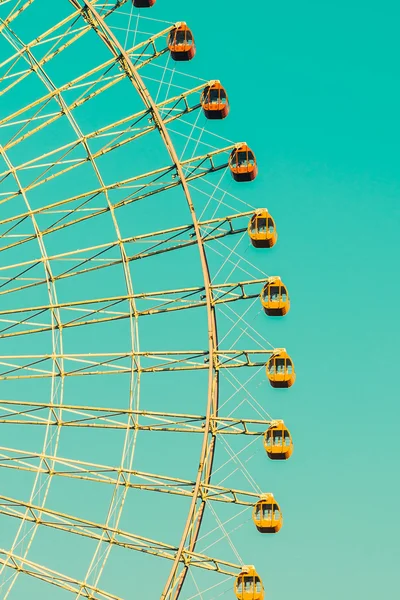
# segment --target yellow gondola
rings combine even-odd
[[[235,584],[235,595],[238,600],[264,600],[264,590],[262,582],[254,567],[254,566],[242,566],[242,572],[237,576]]]
[[[281,529],[283,522],[282,514],[278,504],[274,498],[273,494],[264,494],[255,505],[253,511],[253,520],[259,532],[264,533],[276,533]]]
[[[262,209],[257,209],[250,219],[248,226],[248,232],[252,245],[257,248],[270,248],[274,246],[278,237],[275,223],[272,217],[266,208],[260,208]]]
[[[211,119],[223,119],[229,114],[229,103],[227,94],[220,82],[216,80],[217,81],[210,82],[204,89],[201,95],[201,105],[206,118]]]
[[[273,277],[269,277],[260,295],[261,302],[265,313],[269,316],[284,316],[289,312],[290,306],[290,300],[286,286],[281,281],[280,277],[275,276]]]
[[[257,162],[254,154],[246,144],[242,143],[237,145],[234,150],[232,150],[229,160],[229,168],[235,181],[241,182],[252,181],[256,178],[258,171]]]
[[[289,459],[293,452],[294,447],[291,435],[283,421],[275,421],[264,434],[264,447],[269,458],[273,460],[285,460]]]
[[[168,36],[168,47],[172,59],[176,61],[190,61],[194,56],[196,51],[193,34],[187,25],[183,22],[175,24],[177,25],[170,32]]]
[[[277,388],[286,388],[290,387],[295,383],[296,375],[293,363],[285,348],[280,349],[276,349],[267,363],[266,368],[266,373],[272,387]]]

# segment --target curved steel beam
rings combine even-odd
[[[69,0],[76,9],[81,11],[82,15],[90,24],[114,56],[120,63],[145,105],[151,112],[155,123],[162,137],[174,165],[184,192],[193,223],[195,236],[197,241],[203,275],[207,306],[209,361],[208,393],[205,429],[193,497],[187,519],[173,565],[161,596],[162,600],[168,597],[178,598],[188,570],[187,564],[177,578],[177,573],[186,542],[189,538],[187,550],[191,553],[195,548],[206,504],[202,499],[198,507],[198,501],[201,484],[208,485],[211,479],[212,468],[216,442],[216,437],[211,428],[211,419],[216,417],[218,413],[218,398],[219,384],[216,351],[218,347],[216,316],[212,301],[211,283],[208,262],[198,221],[188,185],[182,166],[169,134],[160,114],[157,106],[129,56],[92,4],[87,0]]]

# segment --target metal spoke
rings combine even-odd
[[[59,477],[106,484],[132,489],[183,496],[191,498],[194,493],[195,481],[152,473],[137,471],[130,469],[81,461],[76,461],[57,456],[49,455],[38,456],[27,451],[0,447],[0,467],[20,471],[40,473],[53,477]],[[252,507],[261,496],[257,493],[201,482],[198,494],[203,501],[213,501]],[[41,511],[46,512],[46,508],[42,506]],[[36,464],[42,459],[42,464]]]
[[[129,416],[131,420],[129,427],[141,431],[151,431],[181,433],[204,433],[204,424],[207,416],[187,413],[177,413],[137,410],[126,408],[62,404],[62,414],[58,414],[53,404],[30,401],[6,400],[2,399],[0,403],[3,411],[0,415],[0,424],[43,425],[62,427],[84,427],[106,429],[126,429],[127,425],[124,418]],[[276,422],[272,420],[225,417],[219,416],[211,418],[211,426],[216,435],[239,435],[262,436],[267,428]],[[48,412],[51,408],[52,412],[50,418]],[[138,417],[141,417],[140,423]]]
[[[52,331],[53,326],[44,326],[39,322],[35,322],[36,317],[45,318],[47,313],[57,310],[74,318],[63,318],[63,329],[82,326],[93,325],[130,318],[131,312],[129,303],[133,301],[144,300],[151,304],[150,308],[136,311],[136,317],[150,316],[168,312],[174,312],[194,308],[204,307],[207,303],[204,294],[206,288],[202,287],[184,288],[102,298],[28,307],[0,311],[0,322],[7,322],[6,326],[0,329],[0,338],[14,337]],[[268,280],[264,278],[251,281],[214,285],[210,287],[212,296],[211,301],[214,306],[259,297],[261,285]]]
[[[0,496],[0,514],[19,518],[23,518],[17,507],[26,507],[29,511],[28,520],[34,523],[40,521],[41,525],[89,538],[128,549],[141,552],[170,560],[174,560],[176,556],[176,547],[127,532],[107,527],[103,525],[47,509],[42,508],[7,497]],[[0,556],[5,556],[11,559],[7,566],[14,569],[18,569],[25,574],[33,576],[67,590],[76,592],[82,590],[81,596],[92,598],[119,600],[118,597],[91,586],[84,582],[83,583],[0,549]],[[229,575],[237,575],[241,569],[240,565],[201,554],[184,550],[180,562],[194,567]],[[4,562],[0,557],[0,564]]]
[[[121,239],[125,247],[131,244],[151,243],[148,248],[127,256],[126,261],[130,262],[160,255],[166,252],[183,249],[197,244],[197,240],[193,234],[193,225],[189,224],[178,227]],[[73,262],[76,256],[76,263],[64,270],[59,274],[53,276],[55,281],[89,273],[98,270],[116,266],[122,263],[122,259],[116,258],[108,260],[99,257],[103,257],[109,252],[118,247],[118,241],[106,243],[48,257],[49,262]],[[236,226],[236,220],[253,214],[253,210],[220,218],[213,219],[199,223],[203,244],[245,232],[248,226]],[[40,258],[0,267],[0,278],[4,278],[1,274],[10,270],[12,274],[6,281],[23,281],[25,272],[40,264]],[[0,289],[0,296],[44,284],[45,280],[40,278],[33,282],[6,289]],[[26,239],[7,246],[11,248],[26,243]],[[13,270],[21,268],[19,274],[14,274]],[[86,266],[94,263],[98,263],[93,266]],[[85,256],[93,252],[91,256]]]
[[[209,350],[190,350],[188,351],[161,351],[157,352],[149,351],[114,353],[84,354],[28,355],[0,355],[0,365],[3,369],[0,373],[0,380],[51,378],[55,376],[50,367],[53,360],[62,359],[65,364],[70,367],[59,372],[58,376],[67,377],[101,375],[118,375],[129,374],[133,372],[142,373],[168,372],[194,370],[208,370],[211,360]],[[218,350],[213,353],[213,366],[216,370],[249,367],[260,367],[265,365],[268,359],[276,350],[256,350]],[[143,366],[130,366],[132,359],[142,358]]]

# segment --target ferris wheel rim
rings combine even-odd
[[[218,347],[217,332],[217,321],[214,308],[211,302],[211,281],[207,258],[194,206],[181,162],[178,156],[168,131],[161,117],[156,104],[142,79],[127,53],[93,5],[87,0],[81,0],[91,17],[89,21],[95,31],[115,56],[119,55],[123,58],[125,71],[130,70],[130,80],[141,97],[145,105],[150,109],[159,131],[177,171],[186,199],[190,211],[200,257],[207,304],[209,359],[209,374],[207,398],[207,409],[204,434],[195,486],[194,485],[192,500],[175,559],[161,596],[162,600],[173,596],[176,600],[179,596],[189,567],[185,564],[177,580],[176,576],[190,528],[195,520],[193,532],[191,536],[188,551],[193,551],[197,542],[206,503],[202,501],[197,510],[199,494],[204,472],[206,485],[210,482],[215,448],[215,436],[211,431],[210,423],[213,415],[218,416],[218,394],[219,388],[218,371],[215,367],[214,357]],[[79,0],[68,0],[76,9],[80,8]],[[118,55],[114,50],[118,48]],[[102,30],[100,34],[98,27]]]

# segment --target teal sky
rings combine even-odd
[[[290,476],[285,479],[285,537],[277,557],[269,557],[272,547],[256,563],[274,561],[266,587],[270,598],[307,600],[364,598],[370,600],[392,594],[398,585],[399,533],[397,498],[399,492],[397,428],[399,420],[397,374],[399,321],[394,302],[398,294],[399,195],[400,187],[398,142],[400,133],[397,24],[400,14],[398,2],[284,2],[214,2],[208,12],[206,3],[173,1],[166,11],[159,0],[157,10],[172,20],[184,18],[195,31],[197,44],[196,69],[200,75],[219,77],[228,89],[232,107],[231,124],[238,138],[247,140],[255,150],[260,168],[257,190],[260,205],[270,207],[279,225],[279,266],[289,280],[292,303],[288,336],[297,367],[296,396],[286,400],[296,444]]]
[[[257,328],[277,346],[287,347],[295,363],[298,378],[292,390],[275,394],[261,376],[250,390],[273,416],[284,418],[294,436],[295,452],[286,464],[270,464],[260,450],[248,468],[264,491],[274,491],[282,506],[285,524],[278,536],[259,536],[248,522],[231,536],[244,561],[257,565],[270,600],[375,600],[393,593],[398,584],[399,547],[397,426],[399,419],[397,375],[399,321],[396,310],[399,254],[398,245],[400,177],[398,143],[400,136],[398,58],[398,25],[400,10],[397,3],[329,2],[228,2],[203,3],[198,0],[159,0],[148,16],[173,22],[185,20],[195,33],[197,57],[182,70],[205,79],[220,79],[230,95],[231,113],[224,123],[199,123],[235,141],[246,140],[258,157],[259,175],[253,185],[241,187],[227,181],[231,193],[239,195],[252,205],[269,208],[278,226],[279,242],[270,254],[260,254],[250,247],[243,256],[257,267],[282,276],[290,291],[291,311],[284,320],[273,321],[257,316]],[[112,464],[120,456],[116,435],[66,431],[60,445],[61,455]],[[187,389],[201,408],[201,376],[192,377],[176,391],[162,378],[144,383],[144,406],[156,410],[180,410],[188,405]],[[127,504],[124,526],[149,537],[168,535],[179,540],[178,524],[187,506],[164,497],[165,531],[161,534],[148,516],[133,525],[140,508],[157,506],[158,494],[148,494],[140,504]],[[176,282],[181,264],[194,286],[200,272],[190,266],[195,254],[188,253],[180,264],[170,253],[155,277],[139,265],[133,267],[136,289],[164,289]],[[86,378],[68,383],[65,400],[109,405],[110,398],[127,396],[127,384]],[[100,500],[106,505],[110,498],[103,489],[96,497],[71,493],[68,482],[55,482],[55,493],[49,495],[50,506],[101,520]],[[159,434],[138,444],[138,468],[144,469],[149,456],[164,474],[176,459],[176,447]],[[83,566],[71,543],[59,547],[56,559],[51,545],[33,545],[34,560],[57,561],[52,567],[72,574]],[[116,351],[129,345],[129,335],[123,324],[114,326],[102,337],[71,338],[74,343]],[[118,577],[121,596],[131,589],[131,558],[114,548],[102,581],[105,589],[112,589],[112,569],[125,568],[124,577]],[[145,575],[159,593],[167,574],[167,566],[154,567],[138,553],[132,553],[142,577],[134,584],[146,600]],[[110,177],[118,166],[125,175],[144,166],[150,157],[165,163],[163,151],[143,141],[142,154],[130,163],[107,162],[103,171]],[[204,332],[202,319],[161,321],[166,338],[179,347],[190,324],[200,340]],[[154,220],[173,227],[180,212],[173,196],[170,205],[155,199]],[[140,202],[121,224],[124,236],[149,216]],[[194,476],[198,445],[186,439],[184,468]],[[165,348],[157,329],[145,322],[141,336],[145,346],[153,343]],[[103,104],[99,113],[81,114],[81,125],[88,130],[110,108]],[[100,220],[100,226],[90,231],[94,243],[108,239],[111,228]],[[111,274],[103,288],[122,294],[121,279]],[[233,597],[229,585],[203,599]],[[80,246],[86,238],[71,233],[60,239]],[[6,483],[22,494],[22,484],[4,474]],[[74,283],[60,284],[61,296],[74,292]],[[35,430],[23,442],[40,443],[40,433]],[[124,112],[126,107],[120,95],[112,110]],[[2,445],[17,445],[6,429]],[[89,293],[92,282],[88,279],[78,293]],[[57,251],[58,240],[49,239],[50,251]],[[83,176],[74,181],[77,187],[86,185]],[[90,64],[91,53],[81,57]],[[56,188],[51,184],[47,202]],[[35,595],[36,581],[28,590]],[[66,75],[54,69],[54,77]]]

